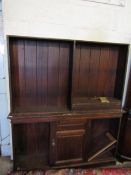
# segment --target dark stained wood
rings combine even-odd
[[[117,124],[119,121],[119,119],[102,119],[100,120],[91,120],[90,132],[91,138],[90,144],[90,148],[92,148],[93,149],[89,149],[88,154],[88,160],[91,161],[97,159],[99,157],[100,159],[102,155],[103,157],[103,153],[107,153],[111,151],[117,145],[113,145],[117,143],[118,127],[116,124],[116,130],[115,134],[112,130],[115,129],[111,127],[113,123],[117,120]]]
[[[69,75],[70,64],[71,59],[68,58],[70,58],[70,54],[69,45],[65,43],[60,43],[59,58],[59,93],[58,106],[65,106],[66,109],[67,105],[69,108],[69,94],[68,96],[69,92],[69,76],[66,75]]]
[[[114,147],[117,142],[117,141],[108,131],[105,135],[105,136],[104,140],[102,136],[102,138],[103,146],[98,147],[100,146],[97,144],[99,142],[100,145],[101,140],[99,137],[100,140],[98,142],[98,139],[96,144],[94,143],[95,146],[97,146],[97,151],[95,150],[94,154],[91,155],[88,159],[88,161],[91,161],[97,158],[98,157],[100,157],[100,155],[104,155],[102,154],[108,150],[108,152],[110,147],[111,149],[114,148]]]
[[[23,105],[21,106],[25,107],[25,100],[26,96],[25,91],[25,86],[22,85],[25,85],[25,62],[24,53],[25,55],[24,51],[25,45],[24,46],[24,41],[22,40],[20,41],[18,41],[18,50],[17,55],[18,53],[17,58],[18,56],[18,65],[16,65],[15,67],[18,69],[18,71],[19,72],[14,72],[17,73],[18,73],[19,76],[16,76],[19,78],[17,82],[16,83],[18,87],[16,87],[19,91],[19,93],[21,97],[20,100],[18,97],[17,95],[17,97],[19,100],[19,103],[18,102],[19,106]],[[19,64],[19,69],[18,68],[18,66]],[[19,81],[19,85],[18,83]]]
[[[96,43],[77,41],[72,41],[44,39],[35,39],[15,37],[10,37],[9,41],[11,77],[11,112],[8,118],[11,120],[12,128],[13,143],[14,169],[44,169],[51,168],[89,166],[114,162],[115,159],[116,145],[118,134],[119,122],[124,112],[121,108],[122,90],[124,83],[124,76],[126,65],[127,46],[120,45],[116,44]],[[110,103],[102,103],[99,97],[106,96]],[[126,104],[130,106],[127,94]],[[129,140],[125,133],[126,140]]]
[[[52,166],[53,165],[61,165],[73,163],[77,163],[84,162],[84,161],[86,157],[85,152],[86,146],[85,148],[86,138],[86,123],[84,122],[73,121],[73,123],[68,122],[60,123],[61,124],[54,123],[55,126],[52,126],[51,131],[51,144],[50,142],[51,148],[51,153],[52,153],[50,158]],[[53,156],[54,160],[52,162],[52,158]]]
[[[121,118],[122,116],[122,115],[121,111],[107,111],[105,114],[105,111],[89,111],[91,112],[87,112],[79,113],[81,112],[64,113],[17,113],[13,114],[8,118],[10,119],[12,123],[16,124],[25,123],[29,123],[46,122],[50,122],[59,121],[64,119],[65,120],[69,120],[71,118],[72,120],[76,120],[81,119],[81,120],[86,119],[106,119]],[[68,115],[68,119],[67,117]]]
[[[25,72],[25,90],[26,100],[25,102],[27,106],[33,106],[33,108],[36,104],[36,83],[37,85],[36,76],[36,71],[37,71],[36,67],[37,63],[36,56],[36,41],[25,40],[25,70],[24,68]],[[21,96],[20,97],[21,99]]]
[[[99,75],[98,86],[98,90],[97,92],[98,96],[108,96],[107,92],[108,84],[107,84],[109,76],[110,75],[109,72],[110,67],[109,66],[109,47],[102,47],[101,50],[100,60],[99,67]],[[111,84],[113,83],[111,82],[110,82]]]
[[[59,86],[59,74],[58,70],[59,66],[59,43],[52,43],[50,44],[49,42],[48,57],[48,81],[47,79],[48,83],[48,90],[47,95],[48,93],[48,105],[51,106],[55,106],[58,102]]]
[[[105,86],[106,91],[105,89],[106,92],[107,90],[107,96],[114,96],[115,83],[116,78],[117,74],[116,76],[117,71],[116,71],[118,60],[118,56],[119,52],[118,51],[118,47],[111,47],[109,50],[108,65],[109,69],[108,70],[108,74]],[[122,59],[126,60],[125,58]]]
[[[13,150],[14,158],[15,168],[26,169],[42,168],[43,164],[46,165],[50,164],[49,163],[48,157],[49,151],[49,124],[47,123],[36,123],[34,124],[24,124],[12,125],[13,141]]]
[[[101,105],[96,102],[97,103],[92,103],[92,107],[91,108],[91,103],[89,102],[91,98],[100,97],[108,97],[113,99],[114,97],[114,100],[119,99],[119,100],[118,104],[112,106],[110,102],[110,104],[105,104],[105,109],[111,109],[116,108],[121,109],[121,103],[122,91],[124,82],[124,78],[126,63],[126,59],[127,47],[124,47],[124,52],[125,53],[121,54],[121,46],[105,44],[94,44],[82,42],[76,42],[75,57],[74,56],[73,69],[73,83],[72,87],[75,88],[71,91],[73,91],[72,100],[72,109],[76,110],[76,109],[80,110],[80,108],[83,110],[87,109],[87,110],[91,109],[92,110],[96,108],[97,109],[104,109],[104,105],[102,103]],[[119,92],[117,92],[117,89],[120,89]]]
[[[120,157],[126,160],[131,160],[131,136],[130,138],[131,130],[131,115],[129,114],[125,114],[122,119],[120,134],[119,138],[118,151]]]
[[[101,50],[100,47],[95,46],[91,46],[93,47],[90,47],[90,56],[89,61],[90,59],[89,67],[89,71],[87,75],[88,75],[88,91],[87,95],[88,93],[87,97],[92,97],[97,96],[97,92],[98,94],[96,87],[98,86],[99,78],[98,79],[99,73],[99,69],[100,55],[101,51],[100,53]]]
[[[104,166],[114,165],[115,167],[116,163],[116,160],[113,156],[112,158],[112,154],[105,154],[103,157],[103,159],[99,159],[96,161],[86,162],[82,163],[78,163],[67,165],[56,166],[58,165],[54,166],[52,166],[52,168],[57,170],[57,169],[72,168],[87,168],[85,169],[89,168],[93,168],[96,167],[96,168],[100,167],[100,168]],[[110,160],[109,158],[110,155]]]
[[[86,98],[79,98],[75,99],[75,102],[72,106],[73,110],[89,111],[96,110],[101,110],[101,109],[106,111],[107,112],[109,110],[115,111],[118,110],[122,112],[121,109],[121,101],[115,98],[110,97],[106,98],[108,100],[107,104],[106,102],[101,102],[100,97],[90,97]]]
[[[60,109],[69,109],[69,100],[67,99],[69,96],[69,73],[70,67],[69,63],[71,58],[71,46],[69,42],[55,41],[47,41],[31,39],[22,39],[16,38],[10,40],[10,44],[11,66],[11,73],[12,95],[14,99],[12,99],[14,104],[13,110],[17,112],[24,111],[50,111],[48,110],[56,111]]]
[[[131,136],[130,138],[131,130],[131,112],[130,114],[131,110],[131,67],[129,67],[129,74],[127,86],[126,96],[124,105],[124,109],[128,112],[127,113],[123,115],[123,117],[121,121],[120,134],[119,134],[118,151],[117,153],[119,160],[131,160]],[[123,48],[123,53],[121,49],[121,53],[120,56],[124,58],[124,52],[126,52],[126,48]],[[118,88],[118,90],[116,90],[116,93],[119,95],[122,90],[123,89]],[[118,86],[119,86],[122,80],[120,78],[116,81],[120,82],[116,84],[118,84]],[[122,66],[122,63],[120,67],[119,65],[119,71],[118,69],[119,74],[121,74],[120,70],[123,65]],[[118,64],[120,65],[120,63]]]
[[[18,96],[18,92],[19,94],[18,89],[19,89],[18,86],[17,82],[19,81],[19,76],[14,76],[17,75],[18,75],[18,65],[17,56],[18,58],[16,50],[18,44],[17,41],[13,40],[12,39],[12,44],[10,44],[10,72],[11,76],[10,74],[11,82],[10,80],[11,88],[10,86],[11,90],[11,97],[12,103],[10,104],[12,104],[11,108],[13,111],[13,108],[17,105],[19,105]],[[12,86],[15,85],[17,86]]]
[[[47,100],[48,84],[47,79],[48,73],[47,75],[48,71],[47,73],[48,65],[48,42],[38,41],[37,42],[37,73],[36,71],[37,75],[37,101],[38,105],[42,105],[43,103],[43,107],[47,107]]]
[[[125,110],[130,111],[131,107],[131,67],[130,69],[128,81],[128,85],[127,89],[125,102],[124,107]]]
[[[74,96],[77,94],[79,82],[77,77],[79,77],[79,69],[80,55],[80,45],[79,47],[78,45],[76,50],[76,46],[74,43],[74,47],[73,52],[74,50],[73,59],[73,65],[72,80],[72,100],[71,98],[73,104],[74,102]]]
[[[127,109],[127,111],[131,109],[131,91],[129,89],[127,95],[125,105],[124,107],[126,111]]]
[[[78,93],[80,96],[84,96],[87,91],[88,87],[88,80],[89,81],[87,76],[89,73],[89,63],[90,59],[89,61],[90,55],[90,48],[86,47],[87,46],[82,46],[82,48],[79,44],[76,49],[76,51],[79,52],[79,69],[78,73],[79,71],[78,86]],[[75,60],[77,61],[78,58],[76,56]],[[87,80],[87,81],[83,81],[83,78]],[[78,51],[77,50],[78,47]],[[84,70],[84,74],[83,72]]]
[[[118,99],[122,98],[123,91],[125,78],[126,67],[127,61],[128,51],[128,47],[126,46],[120,46],[119,49],[119,57],[117,65],[117,71],[116,76],[117,74],[115,82],[115,97],[120,98]]]

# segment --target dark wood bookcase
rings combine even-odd
[[[13,151],[14,169],[44,169],[51,168],[74,167],[90,166],[113,163],[115,162],[116,148],[118,144],[118,132],[121,118],[124,112],[121,107],[127,62],[128,45],[124,45],[107,43],[97,43],[81,41],[73,41],[46,39],[38,39],[15,37],[9,37],[9,52],[10,74],[10,88],[11,112],[9,116],[12,126]]]

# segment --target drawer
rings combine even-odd
[[[85,119],[80,120],[82,119],[68,119],[70,118],[62,120],[56,125],[56,131],[60,131],[71,130],[80,130],[85,128],[87,123],[87,120]]]

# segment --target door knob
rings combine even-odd
[[[52,139],[52,145],[54,148],[55,144],[55,139]]]

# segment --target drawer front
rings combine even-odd
[[[69,119],[67,120],[63,120],[58,123],[56,127],[57,132],[58,131],[62,131],[69,130],[67,131],[74,130],[80,130],[84,128],[85,128],[85,126],[87,122],[86,120],[82,120],[76,119],[78,120]]]

